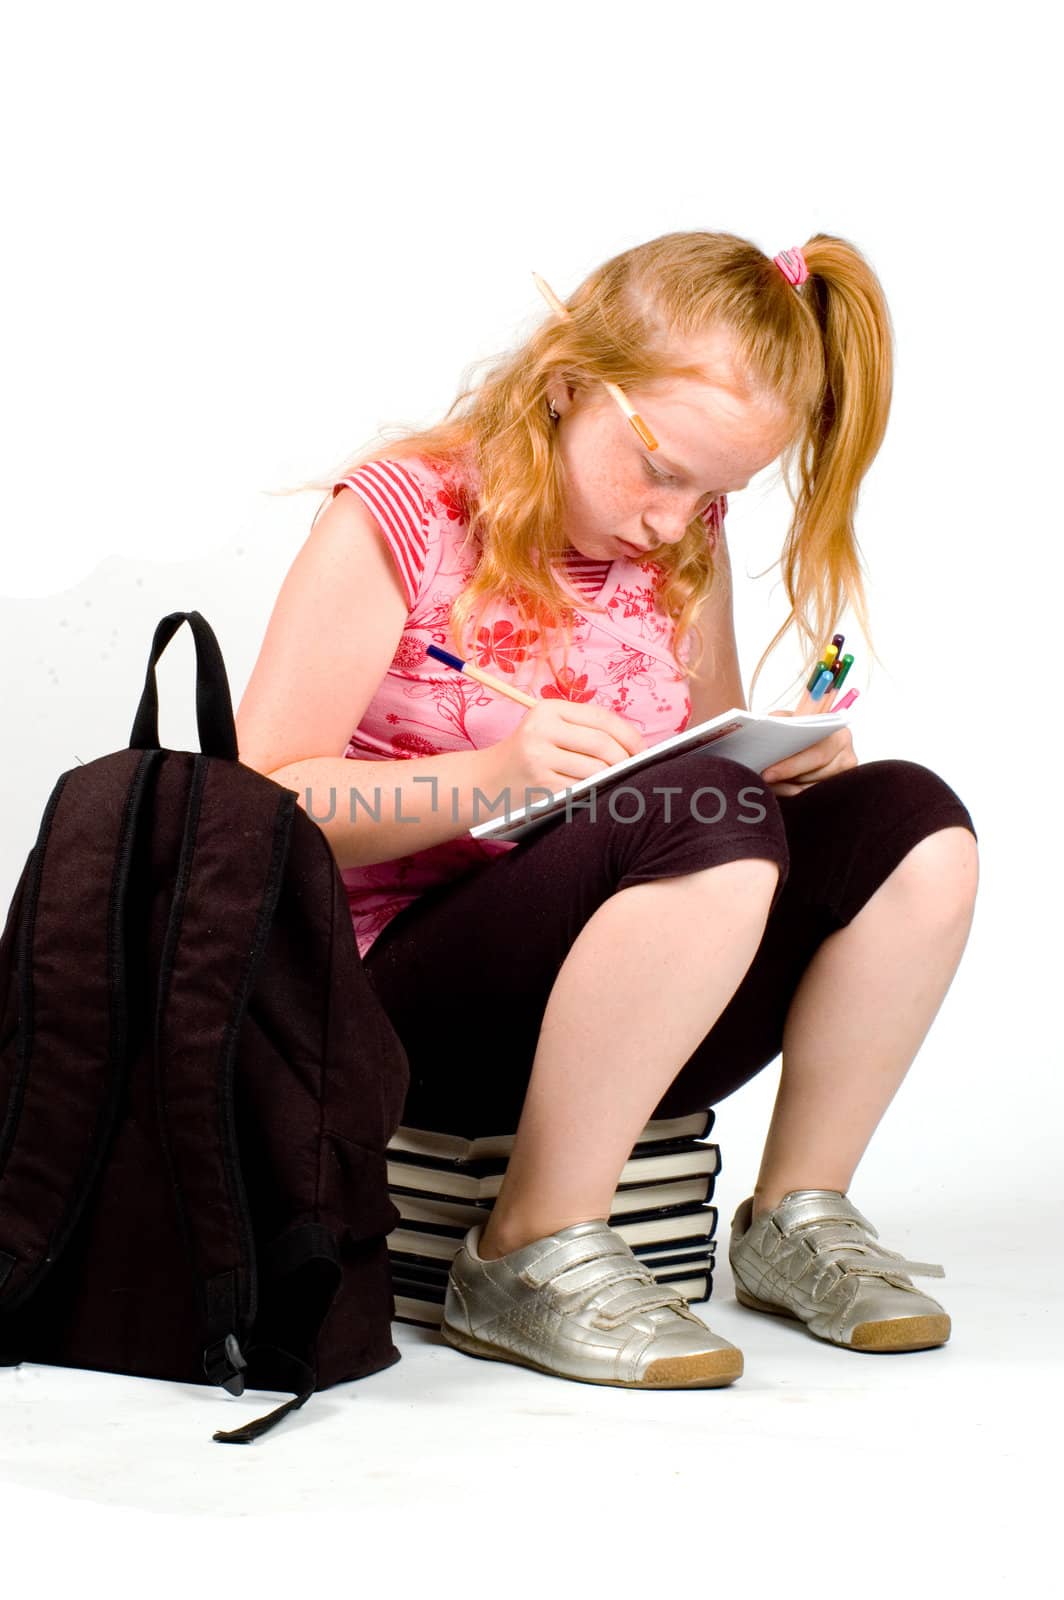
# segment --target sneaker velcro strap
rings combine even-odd
[[[649,1271],[631,1256],[616,1255],[602,1256],[566,1267],[548,1281],[548,1286],[559,1303],[577,1296],[600,1290],[610,1284],[632,1278],[647,1282]]]
[[[563,1241],[524,1267],[519,1274],[520,1280],[533,1287],[538,1288],[567,1268],[607,1256],[614,1255],[629,1257],[631,1253],[625,1241],[609,1229]]]
[[[867,1236],[853,1224],[848,1223],[827,1222],[817,1225],[810,1224],[789,1237],[790,1250],[807,1249],[811,1256],[825,1254],[837,1249],[886,1253],[880,1245]]]
[[[596,1325],[604,1329],[609,1329],[623,1322],[633,1313],[668,1307],[687,1310],[687,1301],[681,1296],[668,1290],[667,1286],[646,1284],[634,1287],[611,1298],[607,1307],[595,1311],[593,1319]]]
[[[843,1249],[840,1254],[832,1253],[832,1262],[844,1271],[883,1277],[897,1276],[902,1274],[941,1277],[946,1276],[942,1265],[911,1261],[899,1255],[879,1247],[869,1249],[851,1244]]]
[[[823,1222],[855,1223],[867,1230],[874,1238],[878,1238],[878,1232],[845,1195],[829,1191],[813,1191],[805,1198],[788,1199],[772,1216],[776,1226],[781,1234],[788,1236],[812,1223]]]
[[[911,1261],[885,1247],[875,1238],[862,1237],[856,1224],[833,1219],[818,1226],[810,1223],[791,1236],[793,1249],[803,1247],[814,1257],[829,1256],[835,1264],[847,1270],[883,1275],[893,1273],[945,1277],[942,1265]]]

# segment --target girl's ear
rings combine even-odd
[[[555,369],[550,376],[547,391],[560,414],[571,407],[581,394],[586,391],[587,386],[580,383],[578,375],[569,370]]]
[[[574,387],[564,374],[556,373],[548,383],[546,391],[549,403],[555,412],[560,416],[564,415],[572,406],[574,398]]]

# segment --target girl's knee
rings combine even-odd
[[[950,825],[928,832],[911,848],[895,870],[897,874],[913,883],[942,911],[969,911],[974,904],[979,880],[978,846],[973,832],[962,825]]]
[[[977,839],[976,831],[967,807],[948,783],[931,769],[920,763],[904,759],[888,758],[861,763],[829,780],[836,784],[846,783],[846,812],[861,809],[884,826],[914,817],[925,817],[930,832],[938,828],[957,826],[965,828]]]
[[[649,803],[651,797],[666,810],[689,814],[693,820],[703,825],[715,825],[722,822],[754,827],[769,818],[769,828],[778,825],[783,832],[782,815],[775,795],[755,770],[727,757],[692,752],[685,756],[670,757],[638,771],[613,791],[635,790]]]
[[[789,871],[789,852],[785,825],[777,799],[755,771],[726,757],[691,754],[684,758],[668,758],[640,770],[599,797],[611,818],[614,849],[624,858],[625,871],[642,875],[672,875],[680,868],[691,871],[747,857],[774,863],[777,874],[773,906]]]

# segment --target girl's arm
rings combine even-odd
[[[468,833],[469,828],[504,814],[507,792],[504,779],[497,775],[497,746],[418,758],[375,761],[331,756],[302,759],[269,772],[266,776],[298,793],[299,802],[325,834],[340,869],[398,859]],[[511,810],[521,803],[520,797],[510,800]]]
[[[407,604],[395,565],[371,511],[353,492],[345,489],[320,513],[282,583],[256,661],[235,717],[240,761],[266,774],[295,761],[332,753],[340,756],[382,681],[401,638],[407,615]]]
[[[486,802],[473,803],[478,786],[491,798],[496,757],[487,749],[389,761],[353,760],[341,754],[393,660],[407,617],[407,604],[396,569],[372,512],[354,493],[344,490],[321,512],[283,582],[257,659],[235,718],[240,761],[298,793],[299,801],[325,833],[340,868],[394,859],[458,836],[492,814]]]

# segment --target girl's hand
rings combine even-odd
[[[489,763],[496,781],[512,790],[511,806],[525,805],[528,791],[538,789],[557,794],[588,777],[646,749],[646,741],[635,724],[595,702],[571,702],[563,700],[542,700],[527,711],[511,736],[488,748],[492,752]]]
[[[822,779],[856,766],[858,762],[853,746],[851,728],[843,727],[828,735],[824,739],[765,769],[760,775],[774,794],[788,796],[800,794]],[[809,713],[800,706],[797,710],[769,712],[773,716],[795,716]],[[830,709],[821,705],[821,710]]]

